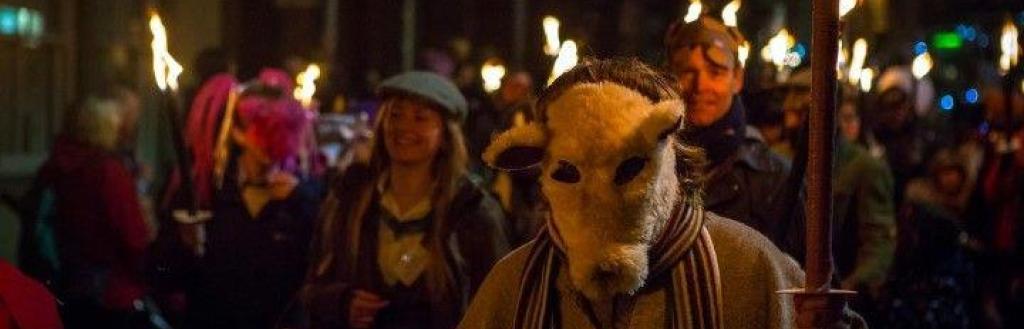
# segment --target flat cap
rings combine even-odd
[[[376,91],[379,97],[386,97],[392,95],[409,95],[421,98],[435,104],[444,110],[446,114],[463,122],[468,112],[468,105],[466,99],[455,85],[449,80],[437,74],[423,71],[409,71],[391,77],[383,81],[378,87]]]

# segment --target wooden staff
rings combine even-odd
[[[831,289],[834,268],[832,254],[832,183],[835,125],[835,112],[837,100],[837,73],[836,69],[839,34],[839,16],[837,0],[812,0],[812,41],[811,66],[812,72],[811,95],[811,108],[808,119],[809,129],[808,139],[806,218],[806,274],[804,288],[784,291],[794,295],[798,328],[842,328],[843,314],[847,300],[854,292]]]

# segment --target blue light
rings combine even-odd
[[[8,35],[12,35],[17,33],[17,11],[15,8],[6,6],[0,6],[0,34]]]
[[[801,59],[805,59],[807,56],[807,50],[804,44],[800,43],[798,43],[793,47],[792,51],[797,53],[800,57]]]
[[[920,55],[928,51],[928,47],[926,43],[922,41],[918,41],[914,46],[914,52],[915,56]]]
[[[952,110],[954,106],[954,99],[952,95],[946,95],[942,96],[940,100],[940,105],[941,109],[945,112],[948,112]]]
[[[979,100],[979,93],[977,89],[973,88],[969,89],[965,92],[965,99],[967,103],[972,104],[976,104]]]
[[[979,46],[983,48],[987,48],[990,44],[990,40],[987,34],[981,33],[983,34],[978,35],[978,42]]]
[[[956,31],[958,35],[960,35],[962,39],[972,42],[976,40],[977,35],[977,31],[973,26],[961,24],[956,27]]]

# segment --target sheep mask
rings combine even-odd
[[[640,92],[610,81],[576,83],[546,105],[546,121],[517,127],[498,135],[483,155],[485,160],[494,167],[504,170],[539,170],[542,191],[552,209],[548,227],[555,241],[567,256],[570,278],[575,288],[592,300],[603,300],[618,294],[631,294],[643,286],[649,272],[648,251],[665,227],[681,197],[671,134],[681,128],[685,107],[678,98],[655,103]]]

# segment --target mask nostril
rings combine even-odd
[[[558,167],[551,174],[551,178],[558,181],[571,184],[579,182],[581,180],[581,176],[577,168],[573,165],[567,161],[563,160],[559,160]]]

